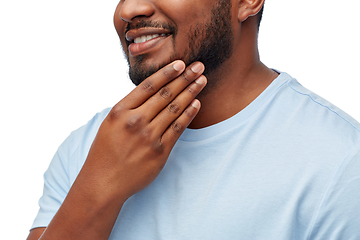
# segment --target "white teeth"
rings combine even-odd
[[[134,39],[134,43],[142,43],[150,40],[157,37],[161,36],[165,36],[167,34],[160,34],[162,35],[156,34],[152,34],[154,35],[149,35],[138,37]]]

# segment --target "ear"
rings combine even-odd
[[[245,21],[248,17],[256,15],[259,12],[263,5],[265,0],[238,0],[239,5],[238,14],[238,20],[241,22]]]

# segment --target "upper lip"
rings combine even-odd
[[[125,35],[126,40],[129,42],[133,42],[135,38],[148,35],[159,34],[159,35],[164,34],[170,34],[172,33],[168,30],[161,28],[151,28],[147,27],[145,28],[135,29],[127,31]]]

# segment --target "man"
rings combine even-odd
[[[40,209],[28,239],[73,239],[284,239],[360,239],[360,216],[360,125],[340,110],[303,87],[287,74],[268,69],[259,59],[257,44],[258,29],[264,0],[124,0],[119,3],[114,16],[115,25],[129,63],[131,80],[139,86],[112,108],[99,113],[86,125],[72,133],[60,147],[45,174],[44,194],[40,200]]]

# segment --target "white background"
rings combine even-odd
[[[9,0],[0,2],[0,126],[0,174],[1,194],[0,215],[2,220],[1,235],[8,233],[7,239],[25,239],[38,209],[37,202],[41,194],[43,182],[42,176],[57,148],[70,132],[87,122],[95,113],[113,105],[129,92],[133,87],[127,76],[127,68],[112,21],[112,17],[117,1],[71,0],[54,1],[48,0]],[[270,67],[288,72],[305,86],[341,108],[360,121],[359,68],[360,44],[359,17],[360,1],[354,0],[343,2],[331,0],[304,1],[282,0],[267,0],[260,35],[259,43],[262,61]]]

